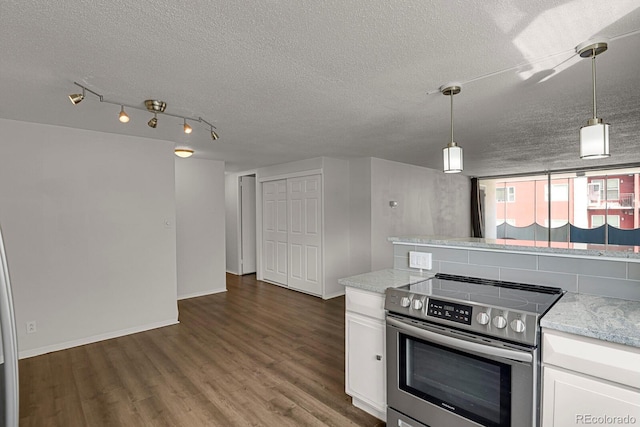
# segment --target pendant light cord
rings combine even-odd
[[[593,115],[594,119],[597,118],[596,97],[596,52],[594,47],[592,54],[592,68],[593,90]]]
[[[451,142],[454,142],[454,137],[453,114],[453,91],[451,91],[450,96],[451,114]]]

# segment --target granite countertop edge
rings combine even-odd
[[[384,294],[387,288],[395,288],[410,284],[421,282],[435,276],[435,272],[427,271],[420,272],[389,268],[338,279],[338,283],[346,287],[350,287],[373,292]]]
[[[633,247],[620,247],[616,251],[613,245],[607,249],[581,249],[541,246],[518,245],[498,242],[491,239],[473,238],[450,238],[423,236],[394,236],[387,239],[393,243],[430,245],[481,250],[499,250],[513,252],[573,256],[577,256],[593,258],[606,258],[623,259],[627,261],[640,262],[640,253],[629,250]]]
[[[568,292],[541,318],[541,327],[567,333],[625,345],[640,348],[640,301],[633,301],[607,297]]]

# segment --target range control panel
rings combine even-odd
[[[442,301],[434,299],[429,299],[427,307],[427,315],[444,319],[451,321],[468,325],[471,325],[472,321],[472,308],[471,306]]]

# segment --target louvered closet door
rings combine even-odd
[[[287,218],[287,181],[285,180],[263,182],[263,279],[281,284],[286,285],[288,280],[287,273],[287,245],[288,241]]]
[[[316,174],[311,176],[288,179],[289,231],[288,235],[289,261],[289,268],[288,283],[289,287],[321,296],[322,290],[322,252],[321,248],[322,236],[321,176]]]

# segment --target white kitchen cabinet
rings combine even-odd
[[[352,397],[353,405],[360,408],[382,420],[386,419],[386,371],[385,348],[384,295],[348,287],[346,291],[345,338],[345,392]]]
[[[640,423],[640,349],[590,338],[543,329],[542,358],[543,367],[542,414],[542,427],[564,427],[572,425],[598,424],[603,425],[626,425]]]

